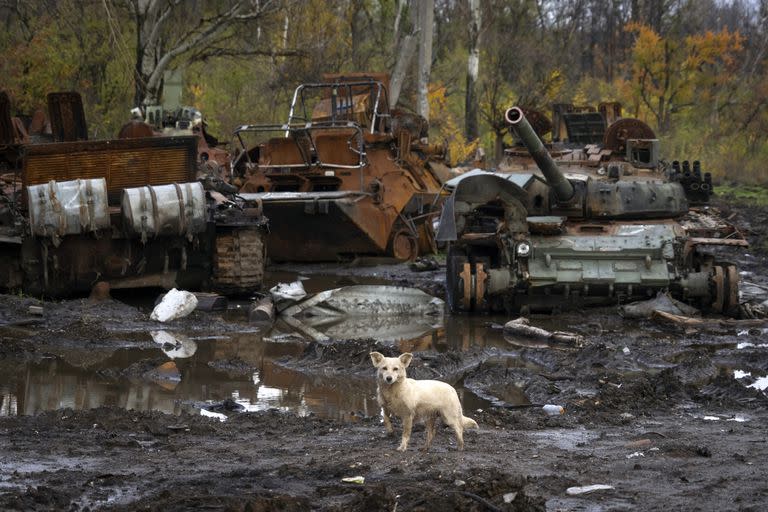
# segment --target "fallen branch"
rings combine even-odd
[[[561,331],[551,332],[541,328],[530,325],[527,318],[521,317],[505,323],[503,328],[505,333],[524,337],[548,340],[552,342],[573,344],[581,346],[584,342],[584,338],[580,335],[574,333]]]
[[[701,329],[723,328],[758,327],[768,325],[768,318],[758,319],[717,319],[695,318],[673,314],[658,310],[654,310],[650,318],[660,321],[680,326]]]

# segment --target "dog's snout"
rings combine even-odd
[[[391,383],[393,381],[393,377],[388,375],[389,376],[386,376],[385,380],[389,383]]]

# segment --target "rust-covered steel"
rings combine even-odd
[[[426,122],[416,115],[390,110],[387,103],[386,76],[357,74],[353,76],[330,75],[327,82],[300,85],[295,91],[287,123],[282,125],[246,125],[237,129],[236,134],[243,148],[234,163],[234,183],[239,184],[241,197],[261,199],[270,222],[269,253],[271,260],[325,261],[358,255],[387,255],[402,260],[414,259],[418,254],[434,250],[432,223],[440,204],[442,182],[436,169],[440,167],[442,148],[425,144]]]
[[[88,139],[86,120],[81,95],[75,92],[56,92],[47,94],[48,113],[53,137],[56,142],[70,142]]]
[[[154,137],[138,139],[121,139],[23,145],[19,152],[23,163],[21,177],[24,186],[45,183],[52,180],[61,181],[102,177],[106,179],[108,192],[112,198],[119,199],[122,189],[140,186],[190,182],[196,180],[196,137]]]
[[[673,297],[717,313],[738,315],[738,268],[705,251],[708,246],[745,247],[748,243],[734,227],[705,206],[712,191],[710,174],[701,172],[700,162],[666,163],[659,158],[658,140],[648,126],[638,120],[617,118],[621,109],[610,103],[598,109],[568,109],[559,104],[555,110],[561,116],[559,142],[546,146],[535,129],[546,125],[538,120],[533,127],[523,109],[513,106],[504,116],[523,146],[510,149],[504,173],[472,172],[446,183],[453,191],[443,210],[437,239],[450,243],[446,266],[446,285],[449,307],[454,311],[550,311],[593,304],[615,304],[654,296],[661,291],[669,292]]]
[[[208,181],[217,181],[219,189],[229,179],[231,172],[231,156],[229,152],[219,140],[207,131],[207,125],[203,118],[202,113],[195,108],[186,106],[168,110],[160,105],[146,107],[143,111],[139,109],[134,109],[134,118],[122,126],[117,135],[118,139],[128,139],[152,137],[182,137],[187,136],[194,137],[196,142],[196,156],[198,163],[198,174],[205,176]]]
[[[248,200],[212,189],[205,162],[198,161],[198,139],[195,135],[63,142],[31,143],[14,132],[14,142],[0,147],[0,166],[4,167],[0,211],[0,288],[50,296],[59,296],[88,291],[98,282],[108,282],[111,288],[172,287],[228,293],[249,293],[260,288],[266,259],[264,239],[267,223],[259,199]],[[59,119],[51,124],[64,127],[62,138],[86,138],[76,134],[85,121],[72,113],[78,103],[74,93],[56,96]],[[0,112],[9,117],[10,109]],[[8,127],[8,118],[0,123]]]

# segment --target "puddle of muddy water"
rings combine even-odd
[[[150,410],[176,414],[186,411],[200,414],[201,406],[229,400],[235,402],[240,410],[252,411],[275,408],[301,415],[313,414],[347,421],[378,414],[373,378],[355,380],[303,373],[275,364],[282,357],[300,358],[307,342],[278,321],[273,329],[261,333],[245,321],[247,301],[230,301],[230,307],[225,316],[248,332],[230,333],[182,333],[157,330],[130,334],[145,339],[140,348],[132,346],[86,355],[81,351],[56,351],[56,356],[29,363],[15,370],[0,369],[0,416],[31,415],[64,408],[85,409],[108,406],[144,411]],[[443,352],[481,346],[515,350],[499,331],[487,328],[489,323],[504,323],[504,318],[468,316],[390,318],[380,325],[369,321],[338,322],[319,326],[337,339],[382,338],[402,351],[434,350]],[[351,284],[333,277],[311,277],[303,282],[308,292]],[[466,410],[486,408],[489,402],[460,387],[459,392]],[[133,296],[129,302],[146,313],[152,310],[154,296]],[[212,409],[213,414],[233,414],[228,410]]]
[[[108,406],[144,411],[151,410],[177,415],[183,411],[220,417],[233,413],[231,409],[253,411],[275,408],[299,415],[315,415],[348,421],[378,414],[372,368],[370,379],[350,379],[303,373],[275,363],[282,357],[299,358],[308,341],[290,326],[279,320],[269,331],[261,332],[246,322],[248,299],[230,300],[225,319],[242,326],[243,333],[188,333],[157,330],[129,334],[144,339],[140,349],[131,344],[100,354],[81,350],[55,351],[55,356],[11,370],[0,369],[0,416],[27,415],[66,408],[85,409]],[[394,345],[402,352],[432,350],[442,352],[466,350],[476,346],[516,350],[528,348],[558,348],[504,336],[500,330],[488,328],[490,324],[504,324],[508,319],[503,316],[432,316],[389,317],[376,320],[367,317],[318,322],[311,327],[333,339],[375,338]],[[351,276],[314,275],[306,277],[290,272],[272,272],[267,277],[267,286],[300,279],[308,293],[346,286],[388,284],[376,276]],[[123,294],[114,297],[138,308],[148,314],[153,308],[157,293]],[[466,411],[487,407],[492,403],[459,386],[458,390]],[[566,329],[552,316],[537,323],[550,330]],[[205,412],[203,408],[228,400],[229,409],[215,408]]]

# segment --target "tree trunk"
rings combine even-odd
[[[503,151],[503,143],[504,131],[495,131],[495,138],[494,157],[495,165],[498,166],[501,162],[504,156]]]
[[[161,2],[157,0],[139,0],[134,3],[134,13],[137,26],[136,34],[137,38],[136,60],[135,95],[134,102],[136,106],[145,106],[159,103],[161,93],[160,86],[162,81],[156,80],[151,84],[153,74],[158,64],[162,51],[162,47],[158,24],[162,22],[161,11]]]
[[[434,0],[417,0],[417,7],[413,10],[416,14],[416,22],[414,23],[419,35],[419,42],[417,70],[417,113],[429,121],[429,108],[428,89],[431,71],[432,55],[432,46],[434,22]]]
[[[398,55],[394,69],[391,74],[389,94],[389,102],[390,108],[395,108],[399,99],[399,96],[405,79],[406,73],[412,61],[416,48],[417,38],[417,34],[407,34],[401,40],[399,46]]]
[[[479,71],[480,50],[479,45],[481,26],[481,17],[480,0],[469,0],[470,19],[468,27],[468,44],[469,52],[467,64],[466,90],[465,105],[465,134],[467,141],[472,141],[478,138],[479,131],[478,122],[478,101],[476,87]]]

